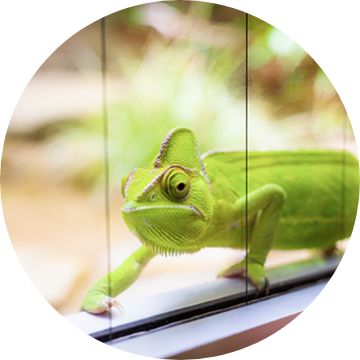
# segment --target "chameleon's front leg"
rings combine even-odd
[[[266,283],[266,279],[264,266],[267,255],[271,248],[277,226],[279,221],[280,213],[286,197],[286,193],[280,186],[272,184],[268,184],[256,190],[248,195],[248,218],[254,220],[249,237],[249,249],[247,265],[247,274],[250,281],[259,289],[263,288]],[[221,272],[218,276],[227,277],[244,277],[246,274],[246,258],[240,262],[235,264]],[[246,200],[244,196],[236,202],[235,207],[237,218],[243,219],[245,215]]]
[[[156,255],[144,246],[142,246],[126,259],[119,267],[96,282],[88,291],[82,303],[81,308],[86,311],[92,313],[102,313],[110,310],[112,306],[116,306],[116,301],[112,299],[129,287],[139,276],[141,272],[149,261]]]

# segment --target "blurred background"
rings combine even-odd
[[[74,35],[52,54],[34,76],[19,102],[8,130],[2,160],[2,198],[7,227],[20,261],[31,279],[48,301],[59,311],[64,314],[78,311],[83,296],[90,285],[107,271],[107,251],[105,233],[104,176],[100,22],[96,22]],[[116,267],[139,246],[139,241],[128,230],[121,217],[120,179],[134,168],[148,165],[158,151],[163,137],[175,126],[189,127],[196,133],[201,151],[217,148],[245,150],[245,14],[234,9],[208,3],[187,1],[163,1],[131,8],[109,15],[106,20],[107,72],[107,109],[109,118],[110,214],[112,268]],[[280,31],[255,17],[249,16],[249,149],[346,148],[355,153],[355,143],[345,110],[335,90],[326,76],[310,56]],[[154,258],[139,280],[118,299],[129,299],[214,279],[219,271],[242,257],[241,252],[228,249],[206,249],[198,253],[172,258]],[[268,260],[268,266],[309,256],[307,251],[285,252],[273,251]]]

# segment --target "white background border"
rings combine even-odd
[[[76,32],[101,17],[117,10],[147,1],[83,0],[2,0],[0,4],[0,124],[1,144],[4,139],[8,123],[21,94],[37,69],[58,46]],[[357,1],[351,0],[334,1],[262,0],[235,1],[217,0],[217,3],[239,8],[266,21],[282,30],[313,56],[331,80],[343,101],[352,123],[358,142],[360,137],[360,52],[358,43],[359,23]],[[8,236],[1,211],[0,216],[0,357],[4,359],[18,359],[34,357],[38,359],[97,359],[141,358],[134,355],[123,353],[93,340],[75,328],[49,305],[34,287],[17,260]],[[312,359],[318,357],[332,359],[343,357],[347,359],[360,358],[359,333],[360,323],[359,256],[360,252],[359,229],[359,219],[357,219],[352,239],[340,267],[326,288],[299,318],[271,337],[255,345],[224,357],[228,359],[235,359],[239,356],[254,359]]]

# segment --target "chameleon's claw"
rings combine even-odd
[[[269,295],[270,287],[269,281],[267,277],[265,277],[263,284],[260,286],[256,284],[250,279],[248,280],[255,286],[256,290],[256,297],[260,296],[267,296]]]
[[[269,284],[268,280],[265,275],[264,266],[260,264],[252,262],[248,262],[248,271],[246,271],[246,265],[245,261],[243,261],[233,265],[219,273],[217,277],[235,278],[239,278],[246,279],[252,283],[256,289],[258,293],[262,293],[264,290],[267,295],[269,291]]]
[[[331,247],[321,251],[323,257],[328,258],[342,256],[343,254],[343,252],[335,245]]]
[[[111,307],[113,307],[119,311],[121,315],[124,315],[125,312],[123,307],[116,299],[112,299]]]
[[[103,309],[104,313],[106,311],[110,311],[112,302],[112,298],[110,297],[105,297],[101,302],[101,304],[99,308]]]
[[[110,312],[112,308],[114,308],[118,310],[121,314],[124,314],[124,310],[121,304],[114,298],[110,297],[106,297],[102,302],[102,306],[104,310],[104,312]]]
[[[268,296],[269,294],[270,288],[270,284],[268,279],[266,276],[265,280],[265,284],[263,289],[265,293],[265,296]]]
[[[100,314],[108,312],[110,312],[113,307],[117,309],[121,314],[124,314],[124,311],[122,307],[119,302],[115,299],[109,296],[106,296],[102,294],[97,294],[94,296],[90,296],[86,297],[82,305],[82,309],[90,313],[95,314]]]
[[[263,295],[267,296],[269,293],[269,282],[267,278],[265,277],[262,282],[257,281],[257,282],[255,281],[249,276],[246,278],[245,273],[242,273],[244,274],[239,277],[245,279],[247,279],[255,288],[256,292],[255,291],[256,296]]]

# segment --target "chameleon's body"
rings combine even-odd
[[[271,249],[282,249],[286,250],[308,248],[331,248],[337,240],[350,236],[357,208],[358,166],[357,160],[349,153],[325,150],[305,151],[284,151],[250,152],[248,159],[248,192],[249,196],[259,189],[269,184],[277,184],[285,193],[285,200],[281,210],[281,214],[275,236],[271,245]],[[220,202],[225,201],[232,203],[245,196],[245,154],[241,152],[215,152],[203,158],[204,163],[212,184],[214,197]],[[209,240],[215,246],[244,247],[245,241],[239,242],[241,234],[240,228],[236,227],[234,232],[227,232],[226,236],[220,233],[217,241]],[[253,205],[249,199],[249,209]],[[248,220],[252,224],[253,216]]]
[[[246,273],[251,281],[260,289],[265,285],[265,274],[264,265],[268,252],[272,249],[332,249],[337,241],[350,236],[356,215],[359,186],[359,171],[357,159],[348,152],[330,150],[249,152],[247,160],[244,152],[210,152],[199,156],[194,135],[189,129],[176,128],[165,137],[159,153],[150,167],[146,169],[136,169],[123,179],[122,190],[125,201],[122,213],[129,227],[144,244],[114,271],[93,285],[82,303],[83,310],[95,313],[106,311],[115,304],[113,298],[134,282],[148,261],[157,254],[174,254],[195,252],[205,247],[220,247],[245,248],[247,238],[249,250]],[[245,276],[245,259],[220,273],[220,276]]]

